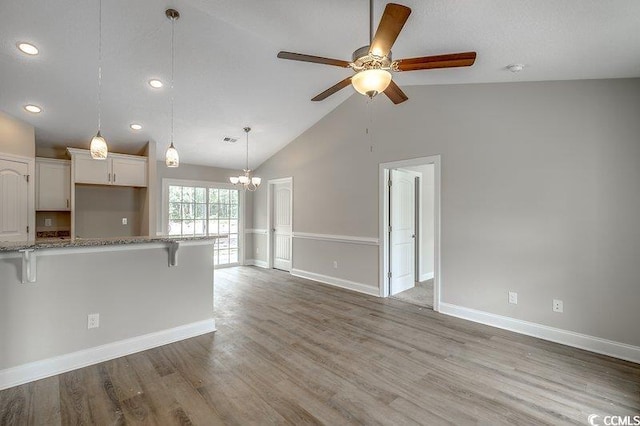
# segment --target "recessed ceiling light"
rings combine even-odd
[[[42,110],[42,108],[36,105],[30,104],[24,106],[24,109],[29,112],[34,113],[40,113]]]
[[[162,81],[156,79],[152,79],[147,83],[152,87],[158,89],[158,88],[162,88],[164,84],[163,83]]]
[[[142,125],[136,123],[132,123],[131,125],[130,123],[130,128],[137,131],[142,129]]]
[[[37,47],[29,43],[23,42],[17,44],[18,49],[24,53],[30,55],[36,55],[40,52],[39,51]]]
[[[517,73],[521,71],[525,68],[524,64],[511,64],[506,67],[510,72]]]

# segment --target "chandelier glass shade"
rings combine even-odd
[[[246,163],[246,167],[247,168],[243,169],[244,174],[237,176],[233,176],[229,178],[230,182],[235,185],[242,185],[244,190],[253,191],[257,190],[257,189],[261,183],[261,178],[256,176],[252,176],[252,171],[249,167],[249,160],[248,156],[249,150],[249,133],[252,129],[249,127],[245,127],[244,130],[246,134],[246,144],[247,150]]]
[[[352,78],[352,84],[355,90],[361,94],[368,96],[371,98],[384,91],[389,85],[392,79],[392,76],[390,72],[384,69],[367,69],[357,72]]]

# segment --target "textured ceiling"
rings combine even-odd
[[[255,167],[307,129],[354,92],[350,87],[321,103],[311,103],[309,99],[349,74],[349,70],[276,59],[279,49],[349,60],[352,51],[368,42],[368,0],[217,0],[186,0],[169,2],[154,0],[103,0],[103,131],[113,151],[135,152],[147,140],[156,140],[161,159],[169,137],[169,90],[151,90],[146,81],[155,77],[168,83],[170,70],[170,23],[163,14],[167,7],[176,7],[183,17],[176,23],[175,140],[184,163],[240,168],[245,160],[242,126],[249,125],[255,128],[251,135],[251,164]],[[474,50],[479,53],[475,66],[464,69],[421,71],[394,75],[399,85],[411,85],[634,77],[640,76],[640,1],[634,0],[475,0],[399,1],[414,10],[392,53],[397,58]],[[35,126],[37,143],[42,146],[86,146],[96,129],[97,0],[20,0],[0,3],[0,109]],[[14,47],[18,41],[33,42],[42,53],[34,58],[23,55]],[[45,109],[39,116],[26,113],[21,106],[34,102]],[[504,69],[509,63],[524,63],[526,69],[517,75]],[[386,2],[375,0],[376,24]],[[237,144],[222,143],[223,136],[240,137]],[[145,126],[139,133],[128,129],[132,121]]]

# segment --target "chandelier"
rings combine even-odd
[[[261,183],[261,177],[252,176],[252,171],[249,167],[249,133],[252,129],[250,127],[246,127],[242,130],[244,130],[246,134],[246,167],[244,170],[243,168],[244,174],[239,176],[233,176],[229,178],[231,183],[235,185],[241,184],[244,190],[256,191],[258,187]]]

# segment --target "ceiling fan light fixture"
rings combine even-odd
[[[391,82],[392,76],[389,71],[382,69],[369,69],[358,72],[354,75],[351,80],[353,86],[356,91],[371,98],[380,93],[384,92]]]

